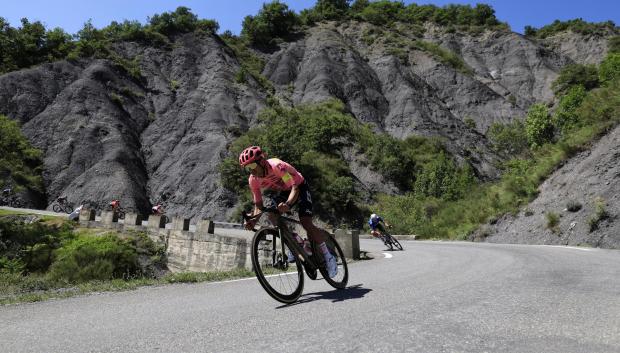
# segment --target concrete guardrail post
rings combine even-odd
[[[164,217],[160,215],[149,215],[147,220],[148,222],[148,228],[155,229],[165,228],[165,217]]]
[[[208,220],[202,219],[204,220],[199,220],[199,221],[196,228],[196,232],[199,234],[214,234],[214,222],[210,220]]]
[[[113,226],[115,222],[116,224],[118,221],[118,215],[113,211],[102,211],[101,216],[101,223],[105,226]]]
[[[179,217],[173,217],[172,222],[172,230],[174,230],[189,231],[190,219],[183,218]]]
[[[125,227],[134,228],[136,227],[134,226],[141,226],[142,224],[142,215],[134,213],[127,213],[125,216],[124,223]]]
[[[84,208],[81,209],[79,216],[79,222],[82,223],[87,223],[90,221],[95,221],[95,217],[96,213],[94,209]]]
[[[334,233],[335,238],[338,243],[342,249],[344,253],[347,258],[355,259],[359,259],[360,257],[359,234],[359,230],[352,230],[336,229]]]

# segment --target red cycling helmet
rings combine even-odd
[[[251,163],[256,162],[263,158],[263,153],[260,147],[256,146],[252,146],[247,148],[242,151],[239,157],[239,164],[243,167]]]

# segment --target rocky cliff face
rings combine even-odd
[[[251,77],[246,83],[236,83],[235,76],[241,66],[233,52],[215,35],[191,33],[176,37],[168,49],[131,42],[116,43],[114,48],[122,57],[139,63],[141,78],[133,77],[121,67],[107,60],[62,61],[0,76],[0,113],[21,121],[25,134],[45,155],[45,179],[50,202],[60,195],[67,195],[73,204],[85,200],[104,202],[119,197],[124,204],[146,210],[150,204],[165,196],[169,213],[226,219],[236,199],[220,186],[217,168],[237,130],[244,130],[254,125],[259,111],[266,106],[267,94]],[[439,136],[458,160],[470,162],[481,178],[496,178],[498,156],[493,153],[484,134],[492,123],[522,118],[530,104],[537,100],[552,100],[550,85],[562,66],[570,62],[596,60],[599,54],[594,49],[585,57],[508,32],[486,32],[479,34],[446,33],[429,26],[423,37],[405,30],[381,30],[372,25],[353,21],[339,24],[323,23],[309,29],[296,40],[282,44],[277,50],[267,53],[256,52],[267,61],[263,73],[276,87],[276,95],[283,104],[294,105],[321,101],[331,97],[340,98],[359,121],[372,124],[376,129],[400,138],[412,135]],[[436,54],[412,45],[417,40],[434,43],[459,55],[466,65],[466,70],[456,68],[442,61]],[[352,168],[361,183],[372,189],[386,183],[360,164]],[[594,44],[573,36],[573,46],[595,48]],[[372,42],[367,39],[370,31],[375,31]],[[469,118],[475,122],[475,127],[465,123]],[[384,191],[396,191],[391,185]]]
[[[511,243],[538,244],[577,245],[620,249],[620,224],[617,220],[620,210],[620,127],[616,127],[612,132],[605,136],[590,150],[579,154],[554,173],[539,187],[540,195],[515,217],[506,216],[495,225],[479,232],[476,239],[492,242]],[[560,217],[557,226],[551,226],[547,217],[550,212]]]

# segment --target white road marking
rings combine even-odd
[[[392,254],[384,253],[382,254],[386,257],[384,258],[391,258],[394,256]]]
[[[571,249],[585,251],[594,251],[597,249],[589,248],[575,247],[571,246],[553,245],[541,245],[539,246],[549,247],[562,248],[567,249]]]

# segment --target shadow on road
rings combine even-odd
[[[318,300],[332,300],[332,302],[338,302],[346,300],[354,299],[358,299],[363,297],[373,289],[363,288],[361,283],[356,285],[350,286],[343,290],[333,290],[321,292],[308,293],[303,295],[297,302],[290,304],[277,307],[277,309],[284,308],[292,306],[306,303]]]

